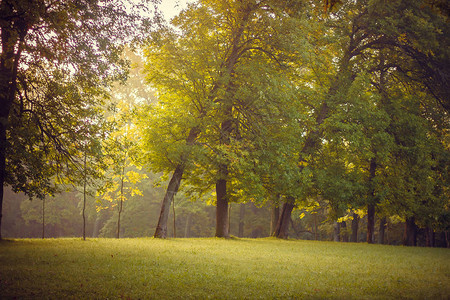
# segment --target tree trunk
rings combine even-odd
[[[288,237],[288,229],[292,211],[295,206],[293,203],[294,199],[291,198],[283,204],[281,215],[277,224],[277,226],[274,233],[274,236],[278,238],[287,239]]]
[[[333,241],[338,242],[340,241],[340,223],[336,221],[335,221],[333,226],[334,230],[333,235]]]
[[[1,183],[0,190],[0,241],[2,238],[2,214],[4,191],[4,187],[6,171],[6,142],[7,144],[6,135],[6,129],[7,115],[6,117],[0,116],[0,185]]]
[[[158,222],[154,236],[156,238],[167,238],[167,225],[170,209],[170,205],[173,200],[174,196],[178,191],[184,169],[184,165],[178,165],[174,172],[167,188],[166,193],[163,199],[161,206],[161,210]]]
[[[353,213],[353,218],[351,226],[352,229],[351,242],[353,242],[357,243],[358,241],[358,237],[359,219],[359,215],[355,213]]]
[[[120,237],[120,227],[121,215],[123,208],[123,196],[124,178],[124,173],[125,167],[122,167],[121,181],[120,196],[119,208],[118,213],[117,232],[117,239],[121,238]]]
[[[415,223],[415,218],[413,217],[409,217],[411,218],[406,218],[405,226],[404,241],[404,245],[407,246],[416,246],[417,238],[417,227]]]
[[[42,239],[46,238],[45,237],[45,198],[43,198],[42,201],[43,201],[42,208]]]
[[[6,63],[2,53],[2,56],[0,68],[0,72],[2,79],[0,83],[0,185],[1,183],[0,192],[0,241],[2,238],[2,229],[1,231],[2,219],[4,190],[4,186],[6,177],[6,153],[7,141],[6,132],[8,124],[8,119],[9,113],[13,98],[10,98],[10,87],[9,80],[12,75],[10,69],[5,66]],[[15,77],[14,80],[15,83]]]
[[[172,204],[173,212],[173,236],[175,239],[177,235],[176,234],[176,219],[175,204],[174,199],[173,202],[173,206]]]
[[[232,205],[233,204],[229,203],[228,208],[228,231],[230,235],[231,232],[231,219]]]
[[[82,211],[83,223],[83,240],[86,240],[86,219],[85,215],[86,203],[86,177],[87,179],[86,172],[86,167],[87,157],[86,150],[85,148],[84,155],[84,173],[83,192],[83,207]]]
[[[385,232],[387,224],[387,220],[386,217],[382,217],[384,218],[380,219],[379,234],[378,243],[381,244],[385,244]]]
[[[0,185],[0,241],[2,238],[2,230],[1,230],[3,206],[4,187],[6,176],[6,154],[7,140],[6,133],[8,125],[8,121],[10,110],[15,98],[17,86],[17,78],[19,62],[21,57],[21,53],[23,49],[25,37],[28,31],[28,26],[25,22],[9,21],[9,24],[2,24],[1,29],[1,36],[2,52],[0,56]],[[3,0],[0,5],[5,6],[10,5]]]
[[[272,204],[271,211],[271,218],[270,231],[270,235],[273,236],[275,232],[279,219],[280,215],[280,209],[278,205],[274,204]]]
[[[426,230],[426,246],[429,247],[435,247],[435,233],[433,229],[429,227],[427,227]]]
[[[373,204],[368,204],[367,226],[367,243],[374,243],[374,237],[375,219],[375,205]]]
[[[188,156],[187,152],[181,156],[181,163],[179,163],[175,169],[166,191],[166,192],[161,204],[161,209],[159,219],[156,228],[154,236],[156,238],[167,238],[167,225],[171,202],[178,191],[184,171],[185,165]],[[186,141],[186,145],[192,145],[200,132],[198,128],[194,127],[190,131]]]
[[[219,163],[218,170],[218,176],[216,182],[216,195],[217,199],[216,204],[216,237],[222,237],[229,238],[229,225],[228,202],[227,188],[228,172],[228,167],[227,163],[228,157],[227,153],[222,153],[222,158],[224,162]],[[229,118],[221,123],[220,134],[220,145],[230,145],[230,135],[233,131],[232,110],[232,106],[224,108],[224,113]]]
[[[317,240],[317,233],[318,229],[317,220],[317,213],[316,211],[313,215],[314,225],[314,240]]]
[[[228,204],[226,188],[227,179],[218,179],[216,182],[216,193],[217,197],[216,210],[216,232],[215,237],[222,237],[229,238],[228,225]],[[227,171],[222,171],[225,172]]]
[[[370,197],[369,202],[367,206],[368,210],[367,221],[367,243],[374,243],[374,239],[375,217],[375,189],[373,185],[373,181],[376,175],[376,170],[377,166],[376,159],[372,158],[370,162],[369,175],[369,182],[371,186]]]
[[[341,232],[342,241],[345,242],[349,242],[349,240],[347,232],[347,228],[346,224],[347,225],[345,221],[341,221],[343,222],[340,222],[340,226],[343,230],[343,232]]]
[[[121,197],[120,202],[118,216],[117,229],[117,233],[116,238],[119,239],[120,237],[120,225],[121,215],[123,207],[123,200]]]
[[[240,205],[239,221],[239,225],[238,236],[242,238],[243,236],[244,238],[244,225],[245,209],[245,205],[246,204],[242,203]]]

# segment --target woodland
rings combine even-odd
[[[74,0],[1,0],[0,5],[1,48],[0,77],[0,239],[22,237],[152,237],[270,237],[436,247],[450,247],[450,92],[449,2],[444,0],[194,0],[168,23],[158,8],[158,0]]]

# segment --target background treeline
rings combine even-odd
[[[71,237],[78,237],[82,235],[81,196],[78,192],[69,192],[60,194],[53,198],[47,198],[44,210],[44,233],[43,229],[42,200],[35,200],[31,202],[26,196],[6,190],[5,213],[3,228],[3,237],[8,238],[42,238],[43,234],[45,238]],[[352,226],[353,220],[345,220],[340,223],[340,231],[336,233],[336,222],[328,218],[328,208],[315,207],[314,211],[310,209],[296,210],[292,217],[292,222],[289,228],[289,237],[294,238],[312,240],[351,242],[366,242],[366,233],[367,215],[358,220],[359,229],[354,240]],[[124,209],[121,230],[121,237],[127,238],[152,236],[155,231],[160,209],[160,201],[164,193],[164,188],[158,187],[145,190],[144,196],[139,196],[124,204]],[[182,196],[175,199],[176,237],[180,238],[199,237],[210,237],[214,235],[215,229],[215,211],[214,206],[199,202],[186,201]],[[257,207],[252,203],[233,203],[230,210],[230,232],[233,236],[240,237],[257,238],[270,236],[273,229],[273,207]],[[117,223],[117,210],[113,208],[105,209],[97,212],[95,202],[91,199],[89,205],[88,221],[86,227],[87,237],[116,237]],[[405,225],[404,221],[397,217],[393,217],[386,220],[386,228],[382,242],[379,231],[375,231],[375,242],[393,245],[403,245]],[[434,247],[448,247],[448,238],[443,231],[435,233]],[[422,229],[418,233],[417,246],[431,246],[426,230]],[[173,210],[169,216],[168,237],[174,237]],[[382,219],[377,219],[377,230]]]
[[[22,0],[1,2],[2,46],[0,88],[0,180],[2,184],[2,235],[9,237],[91,236],[120,237],[153,236],[160,238],[210,236],[274,237],[449,247],[450,217],[450,189],[449,46],[448,5],[446,1],[414,0],[320,1],[200,0],[192,3],[167,25],[157,12],[148,13],[153,1],[145,1],[132,12],[124,1],[110,1],[107,6],[95,0],[51,2]]]

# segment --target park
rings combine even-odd
[[[414,298],[445,299],[450,297],[450,85],[450,33],[448,0],[193,0],[185,1],[131,0],[60,0],[3,0],[0,4],[0,298],[159,298],[230,298],[383,299]],[[169,7],[178,9],[166,16]]]

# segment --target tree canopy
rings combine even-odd
[[[240,220],[249,204],[273,209],[272,232],[278,237],[286,239],[293,215],[314,219],[316,234],[319,211],[337,231],[350,220],[356,232],[359,218],[365,218],[367,242],[374,243],[377,219],[383,232],[387,217],[405,221],[406,244],[413,245],[418,226],[430,232],[449,230],[449,101],[448,92],[449,46],[448,5],[444,1],[412,0],[313,1],[207,0],[192,1],[168,25],[156,12],[154,23],[148,18],[151,2],[119,1],[2,1],[0,21],[2,45],[0,86],[1,182],[34,198],[56,193],[58,183],[82,184],[90,176],[103,186],[104,200],[117,200],[121,208],[127,189],[143,198],[151,187],[143,188],[140,179],[160,177],[166,187],[154,236],[167,237],[170,206],[177,192],[187,226],[198,209],[187,209],[190,200],[200,200],[215,207],[215,236],[229,237],[231,203],[241,203]],[[130,56],[135,61],[144,60],[144,72],[134,70],[127,83]],[[118,81],[129,85],[111,87]],[[129,204],[134,210],[142,202]]]
[[[77,143],[84,138],[92,138],[99,134],[98,108],[107,94],[108,88],[113,81],[124,79],[127,74],[127,62],[121,55],[123,45],[139,38],[139,33],[150,25],[149,21],[140,14],[148,6],[132,2],[87,0],[83,1],[63,1],[29,0],[11,1],[5,0],[0,3],[1,50],[0,73],[0,183],[12,186],[15,191],[23,191],[31,196],[43,197],[56,191],[50,182],[52,177],[63,172],[74,180],[78,176],[70,176],[76,163]]]

